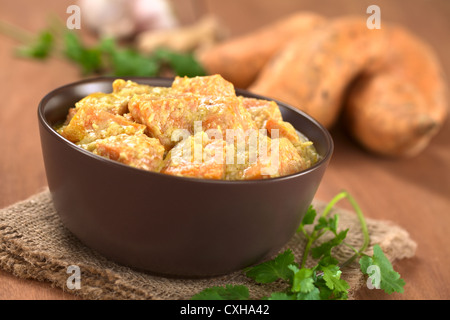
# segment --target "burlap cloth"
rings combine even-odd
[[[80,242],[63,226],[53,206],[49,191],[45,190],[28,199],[15,204],[0,211],[0,267],[18,277],[47,282],[53,286],[72,293],[84,299],[153,299],[158,300],[177,299],[188,299],[203,289],[212,286],[222,286],[226,284],[239,284],[248,285],[252,298],[258,298],[268,295],[270,291],[282,289],[281,284],[257,285],[250,280],[240,271],[228,275],[206,279],[179,279],[167,278],[136,271],[109,261]],[[366,219],[371,239],[371,245],[366,253],[370,253],[372,245],[378,243],[391,261],[414,256],[416,244],[403,229],[389,222]],[[362,235],[356,215],[352,212],[338,208],[333,211],[339,215],[339,229],[350,229],[346,241],[357,248],[362,242]],[[353,299],[357,290],[366,284],[366,280],[359,269],[359,264],[355,262],[343,270],[342,276],[351,286],[349,298]],[[68,273],[67,268],[71,265],[77,265],[81,269],[80,288],[70,290],[67,286]],[[300,234],[296,234],[284,248],[291,248],[297,258],[301,257],[306,239]],[[343,261],[353,253],[343,245],[333,250],[334,256]],[[325,205],[320,201],[313,201],[316,208],[319,212]]]

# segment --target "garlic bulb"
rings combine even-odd
[[[178,23],[169,3],[167,0],[79,0],[78,4],[81,10],[81,15],[82,23],[101,36],[107,36],[117,38],[122,38],[131,36],[143,31],[152,30],[170,29],[176,27]]]

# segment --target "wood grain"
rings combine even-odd
[[[348,190],[359,202],[367,217],[393,221],[407,230],[418,244],[417,254],[414,258],[397,262],[395,266],[407,283],[404,294],[395,294],[388,296],[376,290],[363,289],[357,297],[361,299],[450,299],[450,276],[448,272],[450,261],[449,237],[447,229],[450,223],[450,125],[448,120],[443,128],[424,153],[412,159],[392,160],[376,157],[365,152],[354,143],[340,127],[331,131],[336,145],[335,153],[317,194],[317,199],[328,200],[343,189]],[[36,111],[40,99],[49,91],[59,86],[82,78],[77,69],[65,61],[51,60],[41,63],[19,59],[13,55],[17,42],[0,34],[0,95],[2,99],[0,118],[1,137],[0,142],[0,207],[4,207],[40,191],[46,184],[38,131]],[[198,14],[209,13],[216,14],[233,35],[241,34],[281,17],[295,10],[309,10],[331,17],[347,14],[364,14],[368,5],[376,3],[380,6],[383,20],[401,23],[430,43],[443,63],[446,74],[450,75],[450,43],[448,39],[450,28],[450,5],[446,0],[420,1],[383,1],[347,0],[338,2],[331,0],[305,0],[301,1],[279,0],[275,3],[269,0],[231,0],[225,1],[205,0],[197,2],[193,0],[189,3],[189,16],[182,17],[185,22],[198,18]],[[45,26],[48,15],[53,12],[64,19],[66,7],[74,1],[47,0],[43,1],[0,0],[0,18],[34,32]],[[73,295],[39,282],[19,279],[8,273],[0,271],[0,299],[76,299]],[[187,1],[174,1],[178,12],[182,12]]]

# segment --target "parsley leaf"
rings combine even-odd
[[[349,229],[344,230],[339,233],[336,236],[328,241],[324,242],[319,246],[312,249],[311,251],[313,258],[318,259],[323,256],[331,256],[331,250],[342,243],[346,237]]]
[[[141,55],[135,51],[130,49],[124,49],[122,50],[118,50],[112,53],[112,74],[119,77],[132,75],[135,76],[155,76],[158,74],[159,68],[158,62],[154,59],[150,57],[145,57]]]
[[[289,266],[294,264],[294,256],[291,250],[288,249],[273,259],[262,263],[249,269],[246,273],[247,276],[253,279],[258,283],[270,283],[275,281],[279,279],[288,280],[292,278],[293,273]]]
[[[65,48],[64,53],[68,59],[80,65],[82,69],[83,74],[90,74],[100,70],[102,66],[102,62],[101,51],[97,48],[88,48],[84,46],[81,40],[76,33],[72,32],[66,32],[64,35],[64,42]]]
[[[361,270],[365,274],[367,274],[370,276],[373,282],[377,280],[378,276],[379,284],[380,288],[384,290],[388,294],[395,292],[403,293],[404,289],[405,281],[400,278],[400,274],[394,270],[392,265],[386,257],[383,252],[380,246],[376,244],[373,248],[373,255],[372,257],[365,255],[361,257],[359,261]],[[373,274],[368,274],[369,266],[374,266],[379,267],[375,270],[379,270],[379,274],[371,273]]]
[[[375,267],[375,270],[379,270],[381,289],[388,293],[397,292],[403,292],[404,282],[398,273],[394,271],[391,264],[384,254],[379,245],[375,245],[373,249],[374,253],[372,257],[368,256],[363,253],[370,241],[368,230],[363,214],[357,203],[348,193],[344,191],[335,196],[325,208],[310,233],[303,226],[316,222],[317,211],[310,205],[297,231],[302,232],[307,241],[300,266],[295,262],[295,258],[291,250],[286,250],[275,258],[250,268],[246,268],[246,275],[257,283],[264,284],[280,280],[286,282],[286,290],[279,292],[274,292],[262,299],[275,300],[343,300],[348,299],[349,285],[345,280],[341,278],[342,272],[341,268],[353,262],[356,258],[360,258],[359,262],[362,271],[371,277],[375,275],[370,267]],[[338,216],[327,217],[336,203],[345,198],[350,201],[357,215],[363,234],[363,243],[359,250],[347,244],[346,245],[354,250],[355,254],[346,261],[341,263],[330,254],[333,248],[343,243],[347,235],[348,229],[338,232]],[[248,288],[239,288],[240,294],[234,292],[238,286],[225,286],[206,289],[194,297],[209,299],[230,298],[248,298]],[[330,231],[334,236],[313,249],[313,244],[323,235]],[[313,268],[305,268],[306,260],[310,255],[318,261]]]
[[[132,46],[118,46],[113,39],[101,39],[95,44],[91,46],[85,45],[77,32],[67,30],[64,24],[57,22],[58,25],[54,25],[42,31],[36,36],[31,35],[17,26],[13,26],[0,21],[0,31],[19,41],[24,45],[16,51],[23,57],[42,60],[52,55],[61,58],[66,59],[79,66],[83,75],[98,74],[105,74],[119,77],[132,76],[152,76],[173,75],[193,77],[206,75],[206,71],[192,52],[178,52],[161,47],[150,54],[143,54]]]
[[[308,209],[303,218],[301,225],[306,225],[313,224],[315,220],[317,213],[313,206],[311,204]]]
[[[297,300],[321,300],[320,291],[317,287],[314,287],[312,290],[306,293],[301,292],[297,294],[296,299]]]
[[[128,76],[154,76],[158,75],[160,68],[159,62],[155,57],[143,55],[136,51],[130,48],[118,48],[114,40],[110,38],[104,38],[99,44],[99,48],[103,54],[104,64],[103,69],[104,67],[105,72],[117,77]]]
[[[314,274],[312,270],[307,268],[298,269],[296,266],[292,265],[288,267],[294,272],[294,273],[291,291],[294,292],[306,293],[310,292],[315,289],[313,275]]]
[[[195,58],[192,53],[181,53],[169,50],[165,48],[157,48],[154,53],[155,58],[159,60],[160,63],[164,63],[169,65],[174,72],[179,76],[186,76],[190,77],[197,76],[202,76],[206,75],[206,72],[199,62]]]
[[[53,34],[49,31],[43,29],[38,35],[36,39],[31,43],[27,45],[21,47],[16,51],[20,56],[25,57],[39,59],[45,59],[50,55],[54,45],[54,38]]]
[[[329,230],[335,233],[337,231],[338,217],[339,216],[335,215],[334,216],[330,218],[320,217],[318,223],[315,225],[314,230],[319,231],[325,231]]]
[[[274,292],[266,299],[269,300],[296,300],[296,295],[287,293],[285,292]]]
[[[227,285],[224,287],[217,286],[205,289],[192,297],[191,296],[191,300],[249,300],[249,291],[247,287],[242,285]]]
[[[323,271],[323,278],[327,287],[332,290],[333,290],[333,293],[343,292],[347,292],[347,291],[350,287],[346,281],[342,279],[341,278],[342,271],[340,269],[337,265],[329,265],[327,266],[321,266],[321,271]]]

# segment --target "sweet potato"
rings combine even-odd
[[[242,102],[243,107],[250,113],[252,119],[255,123],[258,129],[266,129],[266,123],[271,120],[276,121],[282,121],[282,115],[278,106],[274,101],[271,101],[253,98],[245,97],[240,96],[239,98]]]
[[[293,40],[263,68],[258,78],[248,90],[287,102],[311,115],[328,128],[332,127],[343,111],[348,122],[347,127],[354,137],[368,149],[377,153],[394,156],[408,156],[416,154],[423,149],[442,124],[447,114],[446,86],[438,60],[431,49],[422,41],[400,27],[384,23],[382,29],[372,31],[366,27],[366,18],[350,17],[342,17],[331,21],[327,24]],[[348,101],[348,107],[344,109],[344,101]]]
[[[267,136],[267,155],[263,157],[260,153],[255,163],[249,164],[246,168],[242,170],[242,174],[241,179],[247,180],[260,179],[283,176],[295,173],[308,168],[307,159],[302,157],[292,143],[286,138],[272,139]],[[278,160],[272,156],[272,143],[276,143],[275,150],[278,150]]]
[[[133,167],[145,170],[158,172],[162,166],[165,149],[160,143],[158,139],[148,137],[143,133],[132,135],[122,134],[108,137],[104,139],[99,139],[88,145],[87,149],[98,155],[105,157],[109,159],[123,163]]]
[[[325,22],[324,18],[316,14],[307,12],[300,12],[279,20],[250,33],[227,40],[198,53],[197,57],[209,74],[219,74],[239,88],[247,88],[255,79],[258,73],[272,56],[294,37],[305,34]]]
[[[234,97],[236,96],[235,91],[233,84],[226,80],[220,75],[217,74],[206,77],[175,77],[172,85],[172,89],[180,93],[189,93],[207,96],[219,96]]]
[[[178,176],[212,179],[223,179],[224,177],[226,164],[224,159],[225,155],[226,142],[220,139],[216,140],[212,140],[208,138],[207,133],[200,132],[179,142],[175,147],[170,150],[165,160],[161,172],[166,174]]]
[[[146,85],[139,84],[130,80],[126,81],[121,79],[118,79],[113,82],[113,92],[111,93],[95,92],[83,98],[75,104],[76,110],[85,107],[90,107],[100,109],[118,115],[124,115],[128,110],[128,103],[133,95],[148,94],[158,94],[163,88],[157,88]]]
[[[383,49],[387,47],[387,40],[383,32],[376,31],[369,33],[364,23],[364,29],[359,18],[340,19],[294,39],[282,50],[264,67],[259,76],[249,89],[253,92],[268,96],[288,103],[306,112],[315,118],[325,126],[329,128],[334,124],[341,110],[342,100],[346,89],[350,82],[364,69],[368,62],[382,56]]]
[[[235,94],[233,85],[219,76],[186,78],[176,77],[173,83],[171,94],[163,97],[151,95],[135,95],[130,101],[128,107],[133,118],[138,122],[147,126],[147,132],[153,137],[157,137],[168,151],[178,142],[171,139],[177,129],[183,129],[194,135],[196,122],[200,122],[201,130],[216,129],[224,138],[228,129],[240,130],[244,132],[249,129],[256,129],[256,125],[252,119],[251,114],[245,109],[241,100]]]
[[[131,122],[122,116],[113,114],[95,106],[86,105],[86,106],[78,108],[77,112],[71,119],[68,125],[65,126],[59,131],[61,135],[72,142],[82,145],[84,144],[88,144],[98,139],[103,139],[114,135],[125,134],[133,135],[137,133],[144,133],[146,126],[132,122]]]
[[[389,34],[391,44],[386,52],[389,62],[382,71],[362,78],[348,91],[348,97],[343,111],[348,130],[364,147],[379,154],[395,156],[413,156],[419,154],[427,145],[443,124],[447,113],[447,102],[446,83],[436,57],[428,46],[420,40],[402,29],[396,27]]]

